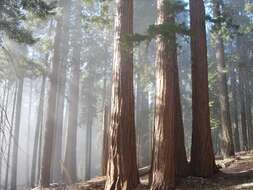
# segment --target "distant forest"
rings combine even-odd
[[[21,190],[39,188],[86,190],[135,190],[208,189],[230,189],[226,184],[240,185],[239,190],[247,184],[247,188],[253,188],[253,56],[253,0],[78,0],[0,0],[0,190]],[[193,186],[195,183],[203,185],[202,180],[211,180],[211,184],[215,182],[217,186]],[[237,166],[231,164],[239,162]]]

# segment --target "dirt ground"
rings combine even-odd
[[[253,152],[248,153],[244,152],[240,152],[242,153],[237,154],[235,158],[228,159],[224,160],[217,160],[216,163],[222,167],[219,173],[211,178],[207,179],[195,177],[190,177],[183,179],[178,180],[177,185],[177,190],[240,190],[242,189],[253,190]],[[100,178],[89,182],[90,183],[79,184],[79,189],[84,190],[103,190],[104,178]],[[142,184],[137,190],[148,190],[147,183],[148,185],[148,177],[144,176],[141,180]]]
[[[247,190],[253,190],[253,152],[242,152],[237,154],[235,158],[228,159],[224,160],[216,160],[217,164],[222,167],[219,173],[212,177],[207,179],[203,178],[195,177],[186,177],[188,178],[178,180],[176,189],[179,190],[242,190],[240,189]],[[88,182],[78,184],[74,187],[69,187],[67,188],[59,187],[55,189],[59,190],[64,190],[62,189],[71,190],[103,190],[105,179],[105,177],[98,177]],[[135,190],[149,190],[148,185],[148,175],[141,177],[141,185]]]

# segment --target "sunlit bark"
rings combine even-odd
[[[178,82],[177,71],[176,73],[177,65],[175,56],[176,40],[175,33],[169,36],[165,36],[159,35],[156,42],[157,43],[156,58],[156,99],[155,120],[154,137],[153,158],[152,156],[151,190],[163,190],[174,189],[175,185],[176,171],[176,155],[175,151],[176,136],[177,115],[177,111],[179,111],[179,107],[177,107],[178,100],[176,104],[176,95],[180,95],[175,91],[178,90],[179,92]],[[170,22],[175,22],[175,15],[169,12],[170,2],[166,2],[165,0],[157,0],[157,11],[158,13],[157,24],[162,24]]]
[[[133,0],[117,0],[116,3],[115,28],[114,50],[112,96],[112,100],[111,123],[109,131],[109,154],[106,185],[105,186],[105,190],[133,190],[139,183],[136,156],[136,140],[134,122],[134,104],[133,81],[133,54],[131,44],[126,44],[126,35],[133,34]]]

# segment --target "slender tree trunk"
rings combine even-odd
[[[205,18],[205,9],[203,0],[190,0],[191,33],[192,66],[192,113],[193,111],[192,138],[191,159],[190,163],[192,172],[193,175],[198,176],[206,177],[211,176],[217,171],[213,149],[212,142],[210,122],[209,100],[208,87],[208,76],[207,53],[206,37]]]
[[[6,132],[4,128],[5,128],[5,118],[4,114],[6,110],[5,104],[7,91],[8,86],[7,81],[4,81],[3,92],[3,96],[1,104],[0,119],[0,185],[1,187],[2,175],[2,166],[4,150],[4,145],[5,135],[4,135]]]
[[[189,175],[189,165],[187,159],[186,151],[185,146],[185,141],[183,119],[182,114],[181,99],[180,94],[179,77],[178,73],[177,56],[176,47],[174,51],[175,67],[176,71],[175,74],[176,79],[175,79],[176,97],[175,101],[176,105],[175,104],[176,110],[176,121],[175,138],[176,138],[175,142],[176,170],[176,175],[180,177],[184,177]]]
[[[51,166],[52,174],[52,181],[58,183],[62,181],[61,162],[64,158],[62,158],[62,141],[64,122],[63,123],[64,118],[65,96],[66,85],[67,67],[68,62],[69,42],[69,35],[70,15],[71,11],[72,1],[68,0],[63,0],[63,10],[62,21],[63,19],[62,26],[62,31],[64,31],[61,35],[61,46],[60,57],[59,74],[58,79],[59,83],[57,87],[57,98],[55,117],[56,121],[54,144],[53,150],[52,167]]]
[[[111,123],[109,131],[109,154],[106,185],[105,186],[105,190],[131,190],[137,187],[139,183],[136,155],[136,141],[134,117],[134,103],[133,80],[133,59],[132,44],[128,44],[127,48],[124,39],[125,41],[125,36],[133,33],[133,0],[117,0],[116,3],[115,30],[114,49],[113,74],[112,91],[112,100]]]
[[[85,179],[87,180],[91,179],[91,159],[92,149],[91,151],[92,145],[92,127],[93,119],[91,115],[92,114],[88,114],[87,120],[86,131],[86,149],[85,166]]]
[[[52,70],[49,78],[50,80],[50,85],[48,93],[48,99],[47,116],[45,128],[44,142],[42,159],[41,170],[41,176],[40,183],[42,187],[49,187],[50,183],[51,171],[52,156],[53,150],[54,134],[56,126],[56,122],[55,115],[56,111],[57,91],[57,87],[59,84],[59,73],[58,73],[60,65],[60,48],[62,32],[62,25],[63,19],[61,15],[57,20],[56,32],[54,44],[54,52],[52,64]],[[60,6],[62,6],[63,0],[60,1]]]
[[[103,101],[102,105],[104,110],[103,117],[103,141],[102,158],[102,175],[106,175],[107,170],[108,154],[108,148],[109,150],[108,141],[108,137],[109,133],[108,129],[109,123],[109,111],[107,103],[107,85],[106,72],[106,68],[104,68],[105,73],[104,71],[103,89]]]
[[[78,118],[79,90],[80,77],[81,51],[81,45],[82,45],[80,40],[82,36],[81,35],[81,2],[82,1],[78,0],[76,2],[75,13],[76,11],[75,20],[75,25],[77,26],[74,32],[73,43],[73,56],[72,60],[71,73],[72,77],[70,83],[69,106],[68,124],[67,133],[66,148],[64,158],[64,168],[65,166],[69,176],[64,175],[65,182],[69,183],[68,184],[76,182],[77,178],[76,163],[76,143],[78,122]]]
[[[108,147],[109,149],[108,143],[108,139],[109,133],[108,129],[109,121],[108,107],[109,106],[105,105],[104,110],[103,122],[104,126],[103,131],[103,144],[102,161],[102,175],[106,175],[107,170],[108,154]]]
[[[250,83],[250,69],[248,66],[247,69],[245,73],[245,79],[246,77],[245,84],[245,92],[246,114],[247,127],[248,137],[248,145],[249,149],[253,149],[253,133],[252,116],[252,110],[251,112],[252,105],[252,101],[251,99],[252,97],[250,93],[251,86]]]
[[[37,166],[36,166],[38,171],[37,172],[36,177],[35,184],[39,184],[40,183],[41,169],[42,161],[41,163],[42,157],[42,150],[43,136],[43,132],[44,132],[43,128],[44,124],[43,125],[44,121],[44,111],[41,113],[43,113],[41,117],[42,117],[41,120],[42,122],[40,127],[39,136],[38,154],[38,161]]]
[[[231,72],[231,82],[232,100],[232,105],[233,103],[232,110],[234,120],[233,124],[234,132],[234,141],[235,151],[238,152],[240,151],[240,140],[239,131],[239,127],[238,114],[239,116],[238,109],[238,102],[237,98],[239,94],[238,93],[238,87],[236,79],[237,72],[236,74],[236,72],[233,68],[233,72]]]
[[[14,123],[14,119],[16,106],[17,96],[17,85],[15,85],[14,99],[13,102],[11,118],[11,126],[9,136],[8,142],[9,144],[8,143],[7,158],[6,166],[5,179],[4,190],[7,190],[8,188],[9,171],[10,167],[10,159],[12,158],[10,158],[12,142]]]
[[[39,142],[40,136],[39,138],[40,132],[40,130],[42,127],[43,120],[42,122],[43,116],[44,101],[45,93],[46,77],[47,76],[43,75],[41,87],[40,92],[40,96],[38,110],[36,127],[35,131],[35,135],[33,149],[32,165],[31,170],[31,178],[30,182],[31,184],[31,188],[34,188],[35,186],[36,180],[36,169],[38,169],[38,154]]]
[[[11,190],[16,190],[17,188],[17,176],[18,162],[18,158],[19,140],[20,123],[21,117],[22,100],[23,90],[23,78],[20,78],[18,82],[17,102],[17,104],[15,118],[15,124],[13,140],[14,143],[13,144],[12,158],[11,173]]]
[[[240,98],[240,110],[241,119],[242,135],[242,139],[243,145],[242,149],[244,150],[248,150],[248,144],[247,129],[246,116],[245,99],[245,82],[244,77],[245,73],[243,68],[240,67],[239,70],[239,80]]]
[[[33,99],[32,101],[33,92],[32,94],[33,88],[33,83],[31,78],[30,82],[30,86],[29,99],[28,121],[28,123],[27,130],[28,128],[27,137],[27,146],[26,144],[27,150],[26,162],[27,182],[27,189],[30,185],[30,140],[31,124],[31,119],[32,103]]]
[[[176,50],[176,33],[170,35],[170,37],[161,35],[157,37],[156,66],[156,100],[155,119],[154,138],[154,142],[152,164],[152,174],[151,190],[163,190],[174,189],[175,185],[176,167],[176,152],[175,148],[176,138],[175,133],[176,135],[177,115],[176,117],[178,106],[175,110],[176,104],[176,93],[178,81],[175,81],[178,79],[176,70],[177,69],[176,64],[175,54]],[[175,22],[175,15],[172,13],[170,13],[171,4],[165,0],[157,0],[157,11],[158,13],[157,24],[162,24],[170,22]]]
[[[216,25],[218,31],[215,33],[216,53],[217,66],[219,82],[219,98],[221,117],[221,151],[223,158],[228,158],[226,157],[234,156],[234,148],[232,131],[230,115],[230,111],[229,100],[227,82],[227,69],[225,63],[224,46],[222,37],[220,34],[220,30],[221,26],[218,22]],[[214,7],[214,16],[218,18],[221,16],[219,0],[215,0],[213,1]]]

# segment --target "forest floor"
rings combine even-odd
[[[240,189],[249,190],[253,190],[253,151],[251,152],[242,152],[236,155],[236,157],[234,158],[223,160],[216,160],[217,165],[221,166],[220,172],[211,178],[206,179],[198,177],[188,177],[184,179],[177,180],[177,190],[242,190]],[[78,183],[75,187],[65,188],[57,188],[57,190],[67,189],[70,190],[103,190],[105,181],[105,177],[98,177],[86,182],[82,183]],[[141,185],[135,190],[149,190],[148,185],[148,175],[144,175],[141,179]]]
[[[235,158],[228,159],[224,160],[216,160],[217,165],[222,167],[219,173],[213,177],[208,179],[196,177],[190,177],[183,179],[178,180],[176,189],[181,190],[239,190],[244,189],[253,190],[253,152],[245,153],[247,152],[242,152],[237,154]],[[78,184],[78,189],[83,190],[103,190],[104,182],[104,177],[100,177],[102,178],[97,178],[86,183],[82,183]],[[141,178],[142,185],[137,190],[148,190],[148,175]]]

